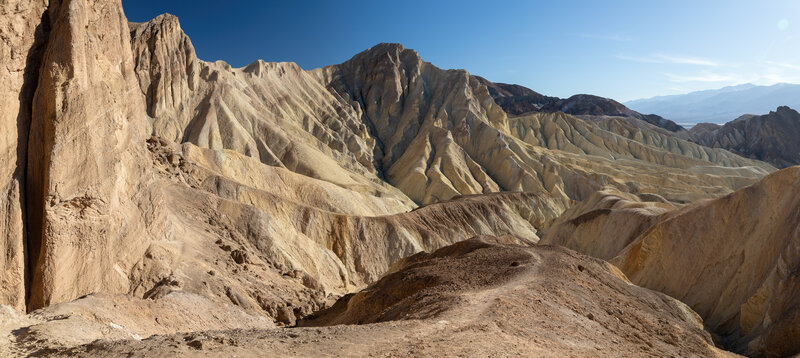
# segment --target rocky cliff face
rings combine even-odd
[[[788,107],[783,106],[765,115],[745,115],[720,127],[706,124],[695,126],[690,132],[688,137],[692,140],[708,147],[723,148],[743,156],[760,160],[770,163],[779,168],[800,164],[800,143],[796,140],[800,134],[800,113]]]
[[[37,85],[39,68],[42,54],[50,28],[46,13],[47,1],[3,1],[0,5],[0,55],[0,127],[0,157],[3,163],[0,167],[0,205],[3,209],[0,215],[0,302],[24,311],[27,284],[30,280],[30,272],[27,271],[29,256],[27,252],[28,242],[25,193],[28,133],[30,126],[33,95]]]
[[[120,5],[102,9],[82,0],[50,2],[48,13],[51,28],[43,58],[33,108],[29,139],[26,184],[32,278],[28,308],[37,308],[97,291],[124,293],[128,290],[128,274],[144,252],[149,237],[148,228],[154,224],[147,219],[159,210],[149,194],[150,175],[145,148],[141,144],[150,129],[133,72],[133,61],[128,46],[127,22]]]
[[[727,346],[739,351],[757,355],[786,356],[800,352],[800,338],[794,328],[797,323],[796,303],[799,298],[795,272],[800,268],[797,252],[800,236],[798,229],[800,208],[800,168],[788,168],[770,175],[756,184],[719,199],[699,202],[674,211],[651,208],[662,204],[644,204],[635,199],[622,202],[607,195],[572,212],[551,228],[542,242],[563,245],[609,260],[623,271],[636,284],[663,292],[688,304],[703,317],[707,326],[724,338]]]
[[[126,32],[122,30],[127,24],[120,5],[112,4],[101,12],[94,4],[78,0],[3,4],[9,22],[3,29],[13,47],[2,53],[9,58],[4,85],[17,94],[4,92],[3,100],[11,110],[3,113],[8,141],[5,145],[8,177],[6,204],[8,218],[4,221],[5,261],[3,275],[3,303],[30,309],[75,298],[84,294],[100,291],[123,293],[129,288],[127,275],[147,241],[145,212],[157,212],[157,205],[147,202],[147,153],[140,144],[150,130],[136,86]]]

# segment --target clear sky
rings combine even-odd
[[[355,54],[381,42],[396,42],[418,51],[424,60],[443,68],[462,68],[493,81],[521,84],[547,95],[565,97],[578,93],[590,93],[623,101],[658,95],[674,94],[744,83],[769,84],[781,82],[800,83],[800,0],[753,0],[587,1],[429,1],[408,0],[400,1],[230,0],[226,1],[122,0],[129,21],[143,22],[165,12],[177,15],[185,32],[191,37],[200,58],[207,61],[223,60],[238,68],[256,60],[297,62],[305,70],[343,62]]]

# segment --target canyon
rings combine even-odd
[[[0,5],[0,105],[2,192],[0,227],[0,355],[106,356],[195,355],[279,356],[592,355],[612,352],[619,356],[788,356],[800,353],[797,324],[800,171],[777,152],[790,152],[796,143],[786,138],[776,150],[737,147],[739,137],[775,138],[774,130],[749,117],[748,123],[697,134],[659,116],[638,113],[613,100],[583,94],[560,100],[520,86],[495,83],[462,70],[440,69],[400,44],[380,43],[339,64],[306,71],[294,63],[256,61],[242,68],[200,59],[177,17],[165,14],[145,23],[129,23],[118,0],[4,0]],[[797,115],[782,107],[769,116]],[[800,123],[785,120],[785,126],[796,131]]]

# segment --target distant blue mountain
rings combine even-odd
[[[682,95],[661,96],[652,98],[635,100],[624,103],[627,107],[642,113],[654,113],[685,126],[690,127],[697,123],[706,122],[721,124],[734,120],[744,114],[760,114],[767,113],[780,106],[788,106],[794,108],[800,108],[800,84],[790,84],[782,83],[769,86],[759,86],[751,84],[746,84],[726,87],[715,90],[698,91]]]

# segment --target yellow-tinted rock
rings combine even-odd
[[[621,193],[611,189],[598,192],[588,199],[575,205],[562,214],[547,231],[540,243],[545,244],[555,244],[565,246],[585,254],[605,260],[609,260],[613,258],[642,233],[656,223],[661,215],[676,208],[671,204],[659,202],[644,202],[632,195]]]
[[[32,113],[26,180],[30,260],[32,264],[29,309],[73,299],[85,294],[101,291],[127,293],[129,272],[145,249],[152,219],[157,216],[158,206],[149,195],[148,181],[151,177],[146,151],[142,143],[149,131],[142,98],[134,76],[126,20],[119,3],[100,4],[83,0],[51,1],[48,10],[49,22],[52,26],[43,59]]]
[[[47,1],[15,0],[0,1],[0,86],[0,157],[0,217],[0,304],[10,305],[19,310],[25,310],[26,279],[28,280],[26,269],[26,242],[27,238],[25,216],[25,171],[27,159],[27,135],[31,118],[31,107],[37,79],[42,49],[47,33],[46,24],[42,24],[42,16],[47,7]]]
[[[786,356],[800,352],[796,302],[800,297],[800,282],[795,278],[800,262],[800,167],[792,167],[771,174],[757,183],[718,199],[700,201],[672,211],[652,210],[661,204],[640,203],[635,200],[622,200],[606,195],[575,208],[549,230],[542,243],[561,244],[589,254],[608,259],[622,270],[635,284],[663,292],[688,304],[704,318],[706,326],[724,338],[730,348],[751,354]]]
[[[496,192],[504,190],[547,193],[561,202],[559,211],[567,208],[572,200],[581,200],[607,184],[626,192],[654,192],[673,200],[686,201],[728,193],[775,169],[768,165],[736,156],[729,152],[700,147],[648,128],[624,127],[631,138],[564,114],[509,118],[492,99],[484,82],[462,70],[443,70],[423,61],[416,52],[395,44],[380,44],[357,55],[344,63],[307,72],[292,63],[268,63],[259,61],[239,70],[221,62],[209,63],[197,60],[192,46],[173,15],[163,15],[148,23],[131,25],[137,75],[154,119],[154,134],[179,142],[187,141],[210,149],[229,149],[257,158],[266,164],[281,167],[342,186],[373,185],[384,179],[418,204],[429,204],[462,195]],[[524,144],[604,157],[604,163],[529,147]],[[666,180],[649,176],[664,171],[664,167],[679,169]]]

